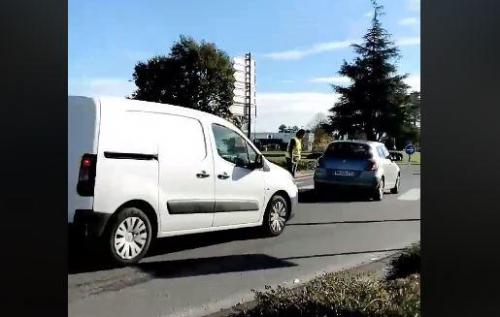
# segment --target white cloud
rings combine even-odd
[[[319,77],[310,79],[309,82],[316,83],[327,83],[343,85],[344,84],[349,84],[351,81],[351,79],[347,77],[343,76],[335,76],[333,77]]]
[[[290,93],[277,93],[270,92],[266,93],[257,93],[257,117],[255,120],[255,131],[260,132],[268,132],[277,131],[279,125],[284,124],[293,126],[294,125],[301,127],[307,125],[313,115],[319,112],[326,113],[333,105],[337,99],[337,95],[330,93],[300,92]]]
[[[405,83],[410,86],[410,91],[420,91],[420,74],[411,74],[413,75],[409,75],[405,80]]]
[[[99,96],[111,96],[122,97],[130,95],[135,89],[135,85],[134,83],[122,78],[104,78],[82,79],[72,79],[70,78],[68,82],[68,91],[70,95]]]
[[[375,11],[371,10],[369,11],[363,15],[365,16],[363,17],[371,18],[369,19],[373,18],[374,14],[374,12]]]
[[[319,43],[314,45],[309,48],[288,50],[284,51],[267,53],[262,56],[269,59],[286,61],[295,60],[299,60],[303,58],[308,56],[325,52],[348,48],[353,44],[359,43],[359,40],[348,40],[344,41],[338,41]],[[420,45],[420,36],[414,37],[403,37],[395,41],[400,46],[416,45]]]
[[[396,45],[401,46],[407,46],[416,45],[420,45],[420,36],[416,36],[414,37],[403,37],[396,40]]]
[[[408,0],[407,5],[409,10],[414,11],[420,11],[420,0]]]
[[[418,18],[414,17],[410,17],[399,20],[398,23],[399,25],[408,26],[413,26],[418,24]]]
[[[276,60],[298,60],[310,55],[316,54],[324,52],[347,48],[356,41],[345,40],[347,41],[338,41],[319,43],[312,46],[308,48],[300,49],[286,50],[288,51],[273,52],[265,54],[264,53],[264,57]]]

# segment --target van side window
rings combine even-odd
[[[217,152],[223,159],[232,163],[236,163],[236,158],[242,159],[248,162],[251,162],[251,159],[255,160],[256,152],[249,146],[244,138],[234,131],[230,129],[223,126],[217,124],[213,124],[212,127],[216,144]]]

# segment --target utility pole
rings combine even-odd
[[[252,70],[251,66],[252,62],[251,57],[251,53],[247,53],[245,56],[245,106],[248,110],[247,109],[248,117],[248,128],[247,135],[250,140],[251,140],[251,119],[252,97],[252,93],[251,80]]]

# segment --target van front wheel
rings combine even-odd
[[[150,245],[152,236],[152,226],[146,214],[140,209],[133,207],[127,207],[120,211],[110,225],[107,235],[107,242],[109,250],[113,260],[119,264],[126,265],[136,263],[146,254]]]
[[[284,230],[287,217],[290,210],[290,207],[286,199],[280,194],[275,194],[271,199],[267,207],[264,217],[262,226],[265,232],[269,235],[273,236],[277,236],[281,234]]]

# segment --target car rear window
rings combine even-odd
[[[333,157],[345,159],[368,159],[372,157],[369,145],[358,143],[338,142],[340,143],[331,143],[325,152],[325,156],[329,157]]]

